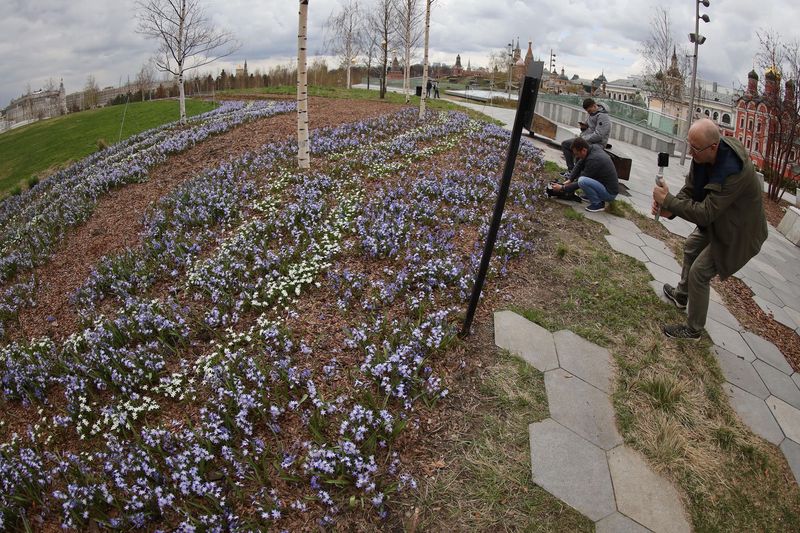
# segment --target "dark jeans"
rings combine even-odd
[[[573,141],[575,139],[566,139],[561,144],[562,150],[565,158],[568,171],[572,171],[574,164],[574,158],[573,154],[571,150]]]

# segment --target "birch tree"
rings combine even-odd
[[[310,169],[309,133],[308,106],[307,61],[307,21],[309,0],[299,0],[298,49],[297,90],[298,136],[298,165],[300,169]]]
[[[422,120],[425,114],[427,93],[426,89],[428,81],[429,57],[429,43],[430,25],[431,7],[435,0],[425,0],[426,5],[425,14],[424,39],[423,66],[423,74],[421,84],[423,88],[422,94],[420,100],[420,106],[419,119]]]
[[[421,37],[420,24],[421,18],[420,7],[420,0],[397,0],[396,10],[398,15],[398,39],[403,49],[404,59],[404,77],[403,88],[407,104],[410,100],[410,72],[412,51],[418,44]]]
[[[351,69],[361,52],[363,24],[360,7],[357,0],[347,0],[338,13],[332,13],[327,22],[326,26],[330,33],[325,46],[335,55],[339,57],[346,70],[346,88],[351,89]]]
[[[378,40],[370,31],[361,31],[361,41],[362,39],[361,47],[363,55],[364,64],[367,72],[367,89],[370,89],[370,81],[373,62],[379,53],[380,47]]]
[[[393,19],[395,12],[394,0],[378,0],[369,16],[368,31],[374,32],[380,42],[382,65],[380,95],[381,99],[385,98],[386,90],[386,76],[388,64],[388,51],[391,44],[391,40],[394,36]]]
[[[175,77],[178,81],[180,109],[180,120],[183,124],[186,119],[184,80],[186,72],[211,63],[236,51],[240,47],[230,33],[214,28],[206,16],[199,0],[137,0],[138,12],[138,32],[159,41],[159,48],[154,61],[157,68]]]

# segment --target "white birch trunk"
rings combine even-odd
[[[419,118],[421,121],[424,117],[426,109],[426,100],[428,77],[429,46],[431,0],[426,0],[426,15],[425,22],[424,45],[423,70],[423,74],[421,83],[422,87],[422,93],[420,101],[420,107]]]
[[[179,58],[178,67],[179,102],[180,112],[180,123],[185,125],[186,121],[185,92],[184,85],[184,66],[183,57],[185,33],[186,7],[186,0],[181,0],[181,8],[178,37],[177,46],[178,50],[177,57]]]
[[[298,70],[297,93],[298,131],[298,165],[300,169],[310,169],[309,139],[308,103],[307,80],[307,52],[306,48],[308,0],[300,0],[298,42]]]
[[[410,66],[411,44],[411,29],[412,17],[411,5],[410,1],[407,10],[407,16],[405,32],[405,55],[404,82],[405,102],[409,104],[410,98]]]

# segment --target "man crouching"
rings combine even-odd
[[[619,191],[618,176],[613,162],[602,146],[598,144],[590,144],[584,139],[579,137],[572,140],[571,149],[573,154],[577,161],[565,184],[554,184],[552,187],[554,191],[569,194],[580,188],[589,204],[585,209],[590,212],[596,212],[604,210],[606,202],[614,201]]]

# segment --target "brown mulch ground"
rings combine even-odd
[[[9,323],[10,337],[29,339],[45,335],[55,339],[64,339],[78,327],[78,317],[67,299],[85,280],[100,258],[140,244],[141,217],[148,207],[186,181],[206,170],[215,168],[224,161],[257,149],[267,143],[284,140],[296,134],[296,114],[289,113],[252,122],[220,135],[212,137],[182,153],[170,158],[167,163],[151,170],[148,181],[141,184],[132,184],[110,192],[100,200],[91,218],[70,232],[47,264],[35,269],[34,274],[40,285],[35,295],[36,307],[23,309],[19,314],[20,331],[14,331]],[[356,121],[397,111],[401,106],[381,102],[310,98],[309,112],[312,128],[318,128]]]
[[[763,311],[753,300],[753,292],[738,278],[732,277],[724,281],[715,280],[713,286],[722,295],[726,307],[747,330],[757,334],[775,344],[787,359],[795,371],[800,371],[800,338],[794,331],[773,319],[771,315]],[[771,226],[777,227],[781,221],[787,209],[791,204],[785,200],[781,200],[777,203],[770,200],[765,192],[764,197],[764,205],[767,221]]]
[[[716,279],[711,283],[723,298],[726,307],[746,329],[772,342],[788,360],[795,371],[800,371],[800,338],[795,331],[778,322],[760,308],[753,299],[753,293],[745,283],[735,276],[723,281]]]
[[[791,204],[785,200],[781,200],[777,203],[770,200],[769,199],[766,193],[764,193],[764,206],[767,220],[770,225],[777,228],[783,217],[787,209]]]

